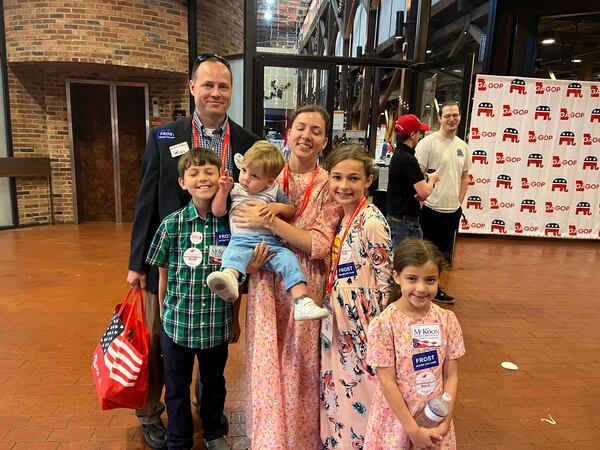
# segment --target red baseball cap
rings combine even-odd
[[[429,125],[421,123],[417,116],[409,114],[399,117],[395,125],[395,132],[401,135],[405,135],[409,134],[418,130],[425,131],[429,130]]]

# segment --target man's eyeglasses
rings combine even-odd
[[[198,56],[194,64],[194,68],[196,68],[203,62],[209,60],[214,60],[220,62],[226,66],[229,70],[231,70],[230,63],[226,59],[216,54],[205,53],[207,54],[202,54]]]

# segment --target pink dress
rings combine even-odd
[[[320,449],[319,420],[319,343],[320,321],[295,321],[293,315],[293,302],[289,293],[284,290],[282,280],[270,271],[262,270],[250,276],[247,310],[246,334],[247,342],[248,400],[247,423],[253,450],[285,450],[292,449],[313,450]],[[293,222],[294,227],[312,232],[312,254],[307,254],[292,247],[308,280],[307,285],[311,296],[320,306],[324,295],[326,271],[323,259],[329,255],[332,239],[342,215],[329,197],[327,172],[320,168],[315,178],[310,199],[302,215]],[[289,198],[299,208],[312,174],[290,174]],[[283,185],[280,174],[279,184]]]
[[[371,322],[368,333],[369,343],[367,361],[373,367],[396,367],[396,382],[413,417],[422,411],[429,400],[443,393],[443,364],[446,359],[456,359],[463,355],[465,351],[461,328],[453,312],[441,308],[433,303],[425,316],[419,319],[410,317],[400,310],[396,301]],[[379,386],[373,400],[366,434],[364,450],[410,449],[414,448],[402,425],[391,409]],[[444,439],[436,445],[435,449],[456,449],[456,440],[453,424]],[[427,354],[420,358],[412,358],[419,354]],[[429,357],[433,353],[437,354],[435,358]]]
[[[376,387],[375,374],[366,364],[367,340],[367,330],[372,318],[378,315],[385,305],[391,284],[391,241],[389,227],[381,212],[374,205],[367,205],[354,220],[343,244],[338,266],[346,276],[336,278],[331,294],[326,297],[326,304],[331,316],[321,322],[321,438],[324,450],[335,449],[343,450],[362,449],[372,398]],[[332,267],[336,260],[345,226],[341,224],[332,248]]]

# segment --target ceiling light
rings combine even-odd
[[[266,0],[266,3],[271,5],[275,3],[275,0]]]
[[[548,38],[544,38],[541,42],[543,45],[550,45],[555,43],[557,41],[553,38],[549,37]]]
[[[266,11],[264,15],[265,20],[271,20],[273,17],[272,12],[270,11]]]
[[[581,59],[575,58],[577,59],[572,59],[571,62],[574,63],[581,63],[582,61]]]
[[[460,73],[461,73],[461,70],[459,69],[453,69],[453,72]]]
[[[431,54],[432,52],[433,51],[429,49],[427,50],[426,51],[427,54]]]

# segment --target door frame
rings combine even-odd
[[[363,57],[359,58],[351,57],[287,54],[265,53],[257,53],[254,58],[253,71],[253,79],[256,95],[245,96],[246,101],[250,101],[252,114],[251,126],[254,133],[262,136],[262,124],[257,122],[264,119],[264,66],[275,67],[328,70],[326,110],[333,113],[335,84],[337,75],[337,66],[383,67],[401,69],[410,69],[415,63],[411,60],[392,60],[380,58]],[[326,134],[331,143],[332,125]]]
[[[418,63],[413,67],[416,77],[412,84],[410,104],[414,105],[414,111],[420,111],[422,98],[420,94],[423,90],[423,81],[422,72],[433,70],[440,70],[447,66],[463,65],[463,75],[460,106],[462,118],[456,135],[466,141],[466,137],[467,125],[470,121],[470,115],[474,74],[475,53],[467,53],[469,54],[459,56],[452,58],[446,58],[425,63]]]
[[[73,207],[74,223],[79,224],[80,222],[78,207],[78,189],[76,177],[76,172],[73,133],[73,126],[71,104],[71,84],[89,84],[104,85],[109,87],[110,98],[112,154],[113,158],[113,175],[115,198],[115,222],[122,222],[121,188],[120,181],[120,168],[119,159],[120,151],[119,144],[117,104],[117,86],[144,87],[145,109],[145,123],[146,131],[145,135],[148,136],[150,129],[149,96],[149,88],[148,83],[140,82],[133,82],[102,80],[74,79],[66,79],[66,90],[68,122],[70,154],[71,174],[73,201]]]

